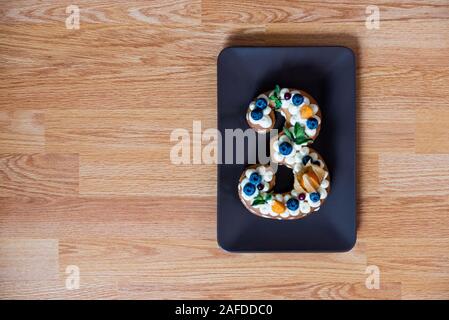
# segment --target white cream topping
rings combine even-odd
[[[306,193],[306,200],[312,208],[316,208],[320,206],[321,205],[321,201],[317,201],[315,202],[310,199],[310,193]]]
[[[269,106],[269,101],[268,97],[264,94],[260,94],[256,99],[256,100],[251,102],[249,105],[249,109],[246,115],[247,120],[251,123],[257,125],[258,125],[265,129],[269,128],[272,126],[273,122],[270,116],[272,110]],[[263,110],[263,114],[262,118],[258,120],[254,120],[251,116],[251,111],[253,111],[256,107],[256,102],[258,98],[262,98],[266,101],[267,105]]]
[[[250,176],[254,173],[258,173],[262,178],[262,181],[259,183],[263,183],[264,187],[261,191],[268,191],[269,189],[269,183],[272,179],[274,174],[270,171],[266,170],[264,166],[260,166],[255,169],[248,169],[244,172],[246,177],[242,182],[242,188],[247,182],[251,182],[249,180]],[[253,198],[254,196],[253,195],[249,198]],[[247,181],[244,184],[243,181]]]
[[[320,199],[324,199],[327,198],[327,192],[325,188],[321,187],[318,190],[318,191],[320,195]]]
[[[308,202],[302,201],[300,201],[299,208],[301,212],[305,214],[310,213],[311,209],[311,208]]]
[[[290,123],[293,127],[296,123],[299,123],[303,128],[304,126],[304,130],[307,136],[312,137],[313,137],[316,135],[317,129],[311,129],[307,127],[307,119],[303,119],[300,115],[301,114],[294,114],[290,119]],[[317,115],[313,115],[313,119],[314,117],[318,122],[318,127],[321,123],[321,119]]]
[[[266,170],[266,168],[262,166],[257,168],[258,172],[262,177],[265,182],[271,182],[273,178],[273,172],[269,170]]]
[[[259,208],[260,212],[265,215],[267,215],[271,213],[271,204],[267,203],[267,204],[260,205]]]
[[[307,105],[311,102],[310,101],[306,96],[303,96],[304,100],[301,104],[297,106],[290,102],[289,107],[288,105],[288,110],[292,116],[296,115],[299,113],[302,106]],[[300,93],[296,91],[295,92],[294,94],[292,91],[292,96],[296,93]]]
[[[325,189],[327,189],[329,186],[330,185],[329,180],[325,179],[324,179],[321,184],[321,187]]]
[[[273,123],[271,118],[269,115],[271,111],[271,108],[268,107],[264,109],[264,114],[262,118],[258,120],[254,120],[251,116],[250,113],[247,113],[247,120],[253,124],[259,125],[263,128],[266,129],[270,127],[271,127],[272,123]],[[269,110],[268,111],[266,114],[265,110]]]
[[[297,151],[294,147],[294,143],[285,135],[282,135],[278,140],[274,141],[273,146],[273,147],[275,151],[273,155],[274,160],[278,162],[285,161],[287,164],[292,165],[295,163],[295,156]],[[284,155],[279,152],[279,145],[284,142],[287,142],[291,144],[292,148],[292,150],[288,155]]]

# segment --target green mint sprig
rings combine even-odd
[[[300,145],[304,143],[312,141],[312,139],[308,138],[305,133],[305,129],[297,122],[294,127],[293,134],[289,129],[289,128],[284,127],[283,131],[288,138],[296,144]]]
[[[270,194],[266,194],[264,197],[261,193],[254,198],[254,199],[252,203],[252,206],[255,206],[265,204],[272,199],[272,195]]]
[[[280,89],[279,85],[276,85],[275,87],[274,94],[269,97],[270,100],[274,101],[275,105],[275,110],[278,110],[282,105],[280,94]]]

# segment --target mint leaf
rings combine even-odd
[[[307,138],[307,137],[305,133],[305,129],[297,123],[296,122],[294,130],[296,139],[300,138],[302,139]]]
[[[285,127],[283,128],[285,129],[283,129],[286,136],[292,141],[296,140],[295,139],[293,135],[289,129]]]
[[[269,99],[273,101],[278,99],[275,95],[271,95],[270,97],[269,95]]]
[[[303,143],[311,141],[311,139],[304,137],[298,137],[296,138],[295,139],[295,144],[298,144],[299,145]]]
[[[271,194],[267,194],[265,197],[265,198],[260,194],[253,199],[252,206],[255,206],[265,204],[270,200],[271,200],[272,196]]]
[[[298,122],[296,124],[295,122],[294,131],[295,137],[298,137],[303,135],[304,134],[304,130],[300,125]]]
[[[264,200],[255,200],[252,202],[252,206],[256,206],[259,205],[264,204],[267,202]]]

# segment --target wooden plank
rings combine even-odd
[[[195,25],[201,22],[201,0],[171,0],[160,2],[156,1],[134,0],[129,2],[125,2],[118,0],[95,0],[91,1],[87,0],[79,0],[75,4],[69,0],[64,0],[56,2],[44,2],[36,0],[20,0],[13,3],[9,2],[2,3],[2,9],[3,13],[0,18],[0,22],[5,23],[17,23],[26,24],[51,23],[63,26],[68,15],[66,8],[71,5],[77,5],[80,10],[80,24],[117,24],[138,23],[154,25],[164,24],[177,25]]]
[[[391,49],[396,48],[401,56],[405,50],[431,48],[440,49],[449,47],[449,41],[446,36],[449,30],[449,22],[447,20],[441,20],[425,19],[418,22],[412,20],[408,21],[389,20],[381,19],[381,24],[379,30],[371,30],[366,28],[365,23],[366,16],[362,12],[358,13],[363,16],[363,21],[357,22],[346,22],[348,23],[334,22],[321,24],[319,29],[316,24],[310,23],[299,24],[295,23],[275,23],[267,24],[266,31],[264,38],[267,45],[341,45],[350,47],[354,49],[363,48],[363,53],[360,58],[364,60],[365,50],[374,48]],[[398,60],[392,56],[383,55],[376,57],[384,62],[379,65],[388,65],[388,59]]]
[[[433,107],[427,107],[416,111],[416,133],[415,137],[416,141],[416,153],[447,154],[449,153],[449,140],[447,137],[447,125],[449,122],[449,111],[445,110],[440,110]]]
[[[212,23],[261,23],[265,24],[270,23],[289,23],[293,24],[306,23],[328,23],[332,22],[343,23],[358,21],[363,23],[366,19],[365,12],[366,7],[374,3],[367,1],[350,2],[343,4],[337,1],[328,1],[324,3],[320,1],[294,2],[286,0],[277,1],[274,5],[273,1],[265,0],[255,2],[248,0],[234,0],[225,2],[218,0],[204,0],[202,10],[203,22]],[[449,9],[448,5],[439,1],[426,1],[426,5],[416,4],[405,1],[395,1],[394,3],[385,1],[377,1],[376,5],[381,9],[381,20],[397,20],[404,21],[416,19],[444,19],[449,17]]]
[[[292,281],[313,281],[315,272],[320,272],[322,281],[331,281],[337,277],[343,282],[353,282],[360,281],[364,284],[366,260],[363,244],[358,245],[351,253],[315,254],[305,254],[293,256],[289,254],[230,254],[218,248],[215,239],[210,240],[192,239],[172,239],[156,238],[130,238],[123,239],[110,237],[106,239],[101,238],[67,239],[60,240],[60,267],[73,263],[78,266],[84,275],[90,276],[101,275],[114,278],[119,277],[137,277],[143,281],[146,280],[163,284],[192,286],[199,288],[207,284],[222,283],[237,283],[249,285],[266,284],[266,277],[275,278],[278,284],[286,285]]]
[[[397,154],[393,153],[391,154],[382,154],[379,159],[379,191],[388,193],[389,196],[400,197],[419,196],[417,197],[434,196],[449,196],[449,155],[431,155]]]
[[[400,194],[402,196],[391,196],[389,192],[382,192],[377,196],[370,196],[360,199],[358,209],[358,215],[359,227],[358,234],[360,238],[368,237],[373,238],[377,236],[383,239],[402,237],[405,239],[414,237],[427,238],[445,238],[449,231],[449,215],[447,214],[449,205],[449,198],[446,196],[428,196],[424,197]]]
[[[415,299],[418,297],[427,298],[448,299],[449,295],[449,284],[448,280],[449,266],[449,260],[448,249],[449,241],[447,237],[443,238],[432,238],[428,237],[424,238],[418,237],[399,238],[385,239],[386,240],[368,238],[369,244],[366,249],[368,254],[368,263],[379,266],[381,282],[398,281],[402,282],[402,297],[406,299]]]
[[[75,154],[48,154],[0,154],[0,171],[1,175],[0,184],[0,193],[2,197],[46,197],[78,195],[78,156]]]
[[[102,155],[106,158],[110,158],[114,161],[119,155],[130,158],[129,153],[135,153],[139,159],[144,155],[150,163],[155,158],[161,163],[170,162],[170,150],[178,141],[169,142],[172,131],[178,129],[185,130],[192,136],[194,121],[200,121],[200,133],[207,129],[216,127],[216,114],[212,112],[211,108],[203,109],[190,106],[182,107],[176,112],[176,116],[169,120],[165,109],[155,104],[145,109],[105,109],[101,110],[89,109],[52,110],[47,113],[46,119],[46,150],[53,152],[77,152],[88,155]],[[192,149],[193,137],[190,137],[190,145]]]
[[[43,112],[28,110],[17,110],[15,111],[0,111],[0,141],[2,142],[0,148],[0,153],[24,153],[43,152],[45,149],[45,137],[44,114]]]
[[[43,198],[30,198],[26,199],[8,198],[0,198],[0,234],[5,237],[22,237],[37,238],[48,237],[59,239],[66,237],[72,238],[101,237],[141,238],[145,237],[159,239],[200,239],[214,240],[216,236],[216,202],[215,197],[181,197],[175,196],[156,197],[90,197],[86,198],[72,197],[57,197],[50,200]]]
[[[120,296],[117,290],[117,284],[114,282],[102,282],[95,279],[90,279],[86,277],[80,278],[79,289],[73,290],[68,290],[65,285],[65,277],[58,280],[43,280],[23,281],[19,280],[15,281],[8,281],[0,280],[0,299],[28,300],[45,299],[45,300],[52,299],[86,300],[99,299],[118,299]]]
[[[246,283],[214,284],[205,285],[200,287],[194,286],[189,286],[181,287],[178,285],[167,285],[159,283],[131,281],[127,280],[119,281],[118,286],[118,294],[121,299],[152,299],[173,297],[176,299],[240,299],[244,300],[250,297],[254,299],[277,299],[302,300],[323,299],[330,300],[353,299],[397,299],[401,297],[401,285],[398,283],[385,283],[380,290],[368,290],[363,283],[325,282],[300,282],[292,279],[286,283],[281,283],[271,284],[263,283],[247,285]]]
[[[359,152],[358,151],[357,166],[358,173],[357,171],[358,186],[359,186],[357,191],[359,196],[363,198],[359,200],[365,200],[364,197],[369,196],[377,195],[378,193],[379,162],[377,154],[371,154]]]
[[[58,280],[58,240],[54,239],[38,239],[0,238],[0,277],[1,281],[46,280]]]

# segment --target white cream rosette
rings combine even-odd
[[[269,128],[272,124],[272,120],[269,113],[273,112],[271,108],[269,106],[269,101],[268,97],[264,94],[260,94],[256,99],[262,98],[266,100],[267,106],[262,110],[263,114],[262,118],[258,120],[254,120],[251,116],[251,111],[252,111],[256,108],[255,101],[252,101],[249,106],[250,111],[246,114],[246,116],[247,120],[253,124],[259,125],[263,128]]]
[[[278,162],[284,161],[288,164],[290,165],[294,165],[296,157],[297,149],[295,145],[286,135],[282,135],[279,139],[273,143],[274,152],[273,155],[274,160]],[[281,154],[279,151],[279,145],[283,143],[284,142],[285,142],[289,143],[292,147],[292,149],[290,153],[286,155]]]

